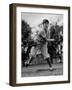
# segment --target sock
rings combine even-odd
[[[49,67],[52,67],[51,63],[49,58],[46,59],[48,64],[49,64]]]
[[[28,62],[31,63],[33,61],[34,57],[31,57],[30,61]]]

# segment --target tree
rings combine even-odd
[[[21,27],[22,32],[21,36],[22,34],[22,40],[23,46],[26,46],[27,43],[26,43],[31,37],[30,38],[31,31],[31,27],[30,27],[28,23],[27,25],[27,21],[26,23],[23,19],[21,25],[22,29]]]
[[[23,20],[22,19],[21,25],[22,29],[21,27],[21,33],[22,37],[21,38],[22,44],[21,49],[22,47],[22,64],[23,66],[28,55],[29,50],[26,54],[25,50],[26,46],[27,48],[28,43],[31,38],[30,35],[31,37],[31,27],[29,26],[30,25],[26,23],[28,22],[26,22]]]
[[[56,40],[53,42],[49,42],[48,45],[48,51],[50,54],[52,64],[53,62],[53,58],[55,58],[56,60],[57,54],[56,56],[56,51],[58,47],[58,43],[59,45],[62,41],[63,43],[63,36],[61,35],[60,34],[61,31],[63,34],[63,26],[60,26],[56,24],[55,26],[53,25],[51,26],[50,31],[50,38],[52,38]]]

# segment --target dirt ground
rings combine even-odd
[[[49,68],[48,64],[36,65],[25,67],[22,68],[21,76],[24,77],[30,77],[34,76],[32,77],[39,76],[50,76],[63,75],[63,64],[61,63],[56,63],[58,64],[53,64],[53,66],[54,70],[52,71],[49,70]]]

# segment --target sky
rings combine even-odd
[[[61,14],[56,14],[44,13],[46,14],[40,13],[23,13],[25,12],[21,13],[21,19],[26,21],[30,26],[30,27],[34,27],[41,23],[43,19],[48,19],[50,23],[55,24],[57,21],[59,25],[62,25],[63,23],[63,15]]]
[[[48,19],[50,21],[48,22],[54,25],[55,25],[57,21],[57,24],[61,26],[62,24],[63,26],[63,15],[61,14],[56,14],[44,13],[46,14],[42,13],[27,13],[29,12],[25,13],[27,12],[23,13],[25,12],[21,13],[21,20],[25,20],[30,26],[32,29],[31,28],[32,32],[32,37],[33,39],[36,35],[36,32],[39,31],[40,33],[40,28],[38,28],[38,25],[42,23],[43,19]]]

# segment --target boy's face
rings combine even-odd
[[[44,29],[47,29],[49,25],[48,23],[44,23],[43,25]]]

